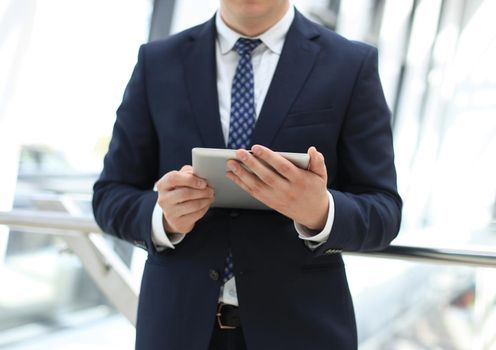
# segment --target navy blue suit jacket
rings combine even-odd
[[[147,249],[148,257],[144,270],[139,303],[136,344],[138,349],[207,349],[213,326],[221,281],[214,272],[222,270],[229,247],[232,251],[243,330],[249,349],[355,349],[357,344],[354,314],[341,255],[336,250],[355,251],[376,250],[386,247],[399,231],[401,200],[397,193],[390,124],[390,114],[384,98],[377,68],[377,50],[367,45],[349,41],[297,14],[287,35],[284,47],[252,137],[252,144],[261,144],[280,151],[305,152],[312,145],[324,154],[328,171],[328,186],[335,200],[335,219],[329,240],[313,252],[299,238],[291,220],[273,211],[211,209],[175,249],[157,253],[151,241],[151,216],[158,195],[153,191],[154,183],[164,174],[191,162],[191,148],[196,147],[225,148],[221,128],[216,87],[215,32],[214,19],[164,40],[143,45],[140,50],[138,60],[118,111],[112,139],[101,176],[95,185],[93,203],[96,220],[103,230]]]

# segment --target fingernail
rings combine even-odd
[[[229,162],[227,165],[228,169],[234,173],[236,173],[237,169],[236,165],[232,162]]]
[[[257,155],[257,156],[261,155],[262,151],[263,150],[259,147],[253,147],[252,150],[253,154]]]
[[[247,158],[247,156],[245,152],[242,152],[240,156],[239,157],[240,160],[244,162]]]
[[[198,180],[197,183],[198,187],[201,187],[202,188],[206,186],[206,185],[205,181],[201,180]]]

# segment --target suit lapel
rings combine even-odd
[[[215,47],[216,37],[215,20],[211,19],[199,28],[198,32],[192,35],[183,52],[186,83],[193,110],[195,120],[203,142],[203,147],[220,148],[225,148],[225,144],[220,121],[217,87]]]
[[[253,133],[251,144],[260,144],[269,146],[287,115],[293,103],[311,71],[320,48],[313,40],[320,35],[311,24],[296,10],[294,21],[288,32],[282,52]],[[215,17],[199,28],[198,32],[192,35],[183,52],[184,62],[185,80],[193,110],[195,120],[203,142],[203,147],[220,148],[226,148],[220,121],[218,99],[215,50],[216,35],[215,24]]]
[[[311,71],[320,48],[312,39],[318,37],[319,33],[314,29],[312,24],[296,11],[294,20],[287,34],[284,46],[275,72],[273,77],[252,136],[252,144],[261,144],[266,146],[270,146],[281,125],[286,117],[293,103]]]

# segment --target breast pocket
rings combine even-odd
[[[333,107],[314,111],[307,111],[288,114],[283,125],[283,128],[299,127],[304,126],[311,126],[315,125],[326,124],[334,122],[334,118]]]

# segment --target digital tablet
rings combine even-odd
[[[198,148],[192,148],[192,163],[194,174],[207,180],[209,186],[213,188],[215,192],[215,199],[212,207],[228,208],[251,209],[270,209],[247,193],[239,187],[226,176],[227,169],[227,161],[231,159],[236,159],[236,150],[230,149]],[[304,153],[277,152],[297,166],[303,169],[307,169],[309,164],[309,155]]]

